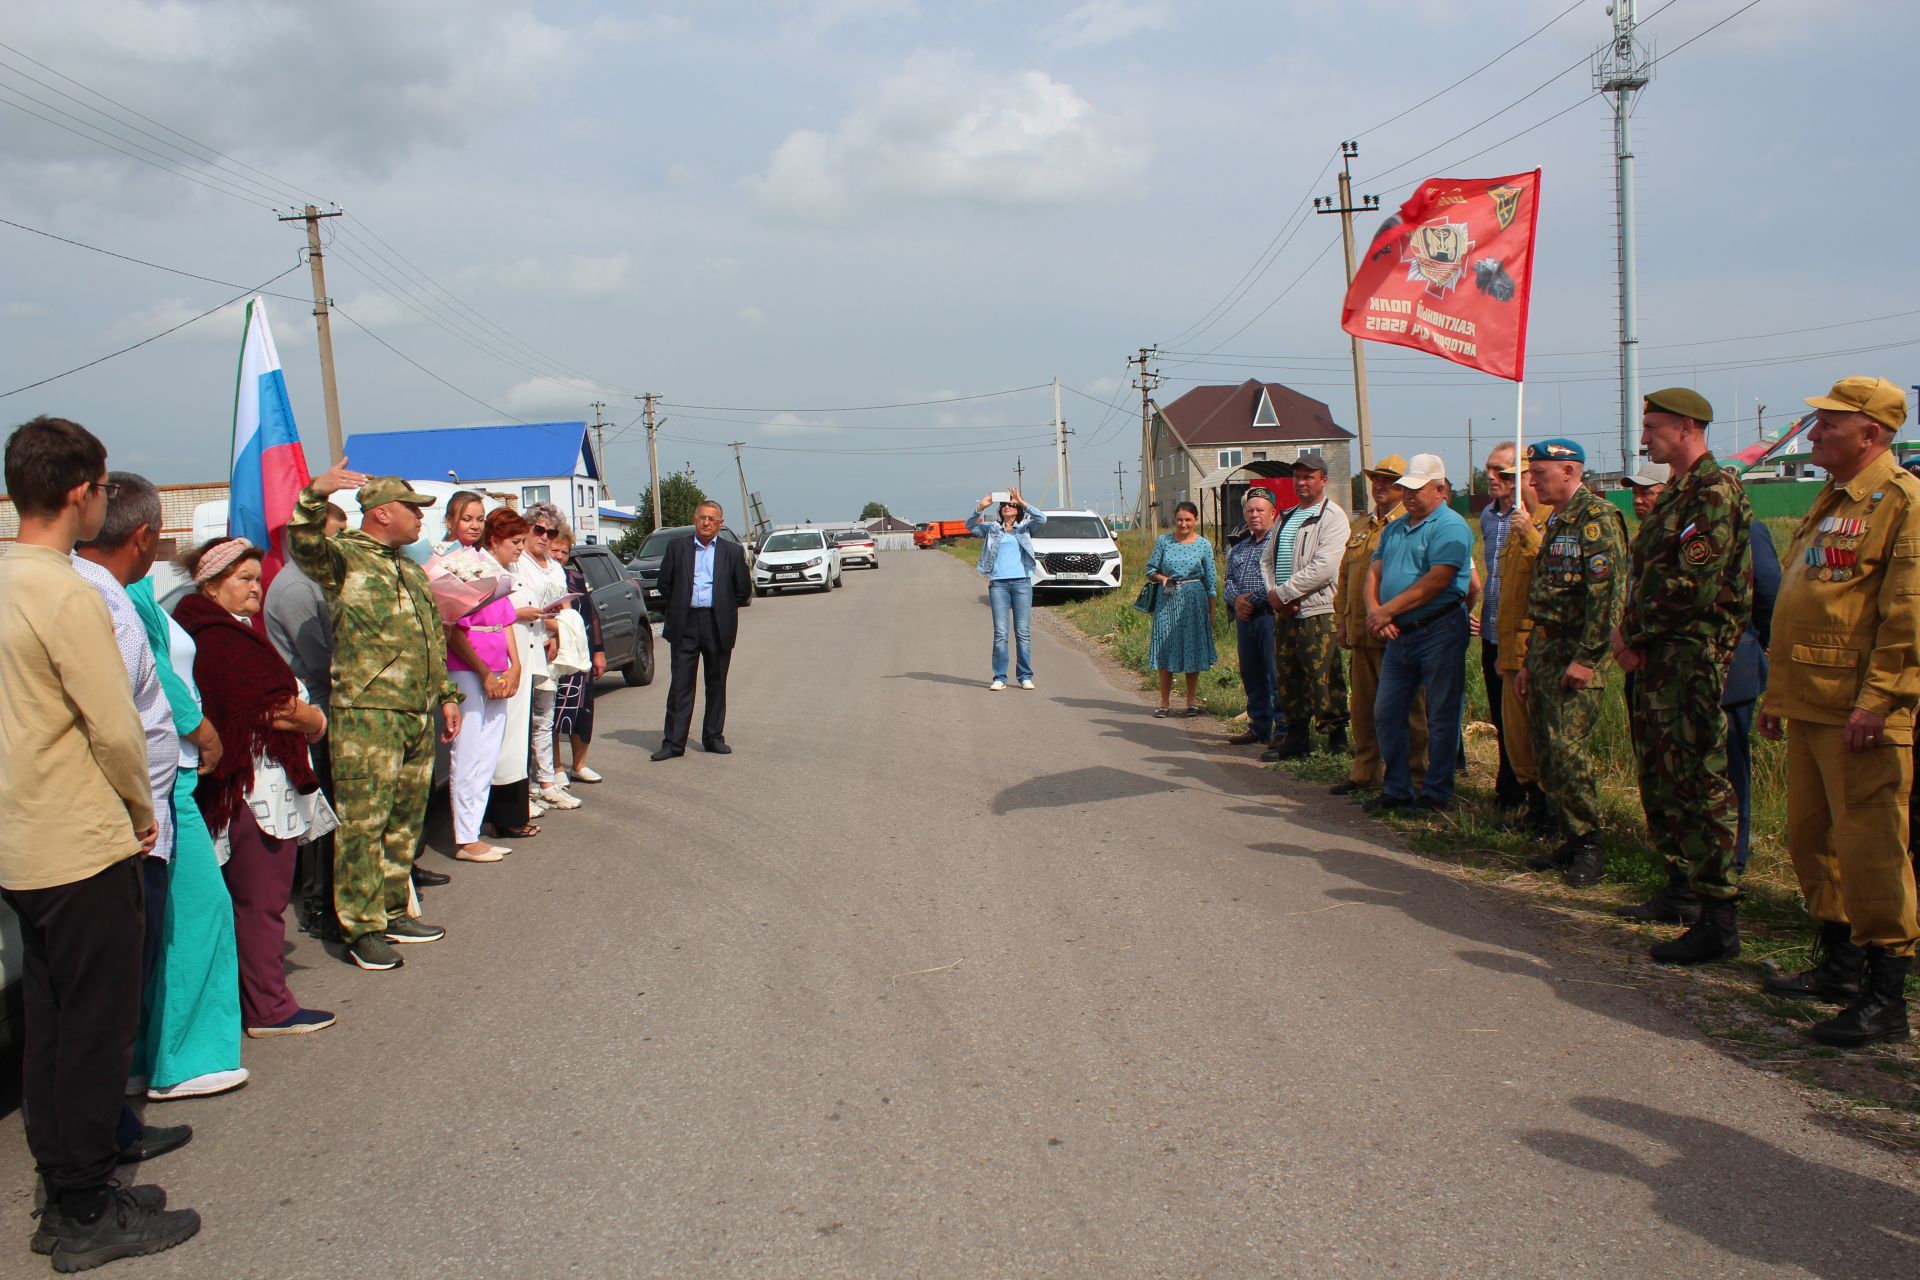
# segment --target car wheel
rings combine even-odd
[[[621,671],[628,687],[642,687],[650,684],[654,680],[655,670],[651,626],[649,621],[645,637],[637,642],[634,659]]]

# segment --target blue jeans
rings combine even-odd
[[[1277,666],[1273,640],[1275,618],[1272,612],[1263,610],[1247,620],[1236,620],[1239,668],[1246,695],[1250,731],[1261,740],[1272,739],[1276,730],[1284,727],[1284,719],[1278,712]]]
[[[1028,578],[990,579],[989,594],[994,630],[992,658],[994,679],[1007,679],[1008,659],[1009,621],[1017,646],[1017,680],[1032,679],[1031,645],[1032,581]]]
[[[1751,806],[1751,733],[1755,702],[1747,701],[1723,708],[1727,723],[1727,752],[1729,780],[1736,796],[1738,816],[1736,856],[1736,871],[1744,874],[1750,851]]]
[[[1439,804],[1451,802],[1460,746],[1465,682],[1465,655],[1471,631],[1465,609],[1456,607],[1432,622],[1389,641],[1383,655],[1375,706],[1376,735],[1384,764],[1384,795],[1403,802],[1413,799],[1410,764],[1408,713],[1416,691],[1425,689],[1428,724],[1428,763],[1420,798]]]

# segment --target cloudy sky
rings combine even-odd
[[[8,0],[0,40],[0,219],[0,296],[0,393],[44,379],[166,330],[270,279],[270,309],[309,456],[323,466],[325,431],[301,235],[273,212],[308,198],[346,210],[325,226],[346,432],[586,417],[606,402],[609,479],[631,501],[648,478],[637,394],[665,400],[660,459],[726,499],[737,493],[728,441],[744,441],[748,479],[779,519],[842,519],[875,499],[912,518],[953,517],[1024,461],[1030,495],[1052,487],[1050,387],[1063,380],[1078,503],[1109,507],[1120,462],[1129,499],[1138,484],[1138,401],[1124,360],[1158,343],[1163,403],[1196,383],[1268,377],[1322,399],[1352,427],[1336,219],[1312,215],[1307,198],[1333,192],[1338,143],[1357,137],[1356,189],[1394,207],[1418,178],[1545,170],[1526,408],[1529,432],[1576,435],[1610,465],[1619,462],[1611,118],[1584,61],[1610,31],[1602,0],[1200,3],[1168,0],[826,0],[522,5],[456,0],[289,5],[258,0]],[[1694,384],[1717,404],[1722,448],[1850,372],[1920,382],[1915,257],[1900,217],[1916,205],[1920,148],[1888,105],[1907,99],[1920,10],[1879,0],[1642,0],[1643,33],[1664,60],[1635,114],[1644,385]],[[240,321],[229,311],[0,402],[7,423],[54,411],[94,426],[121,464],[167,482],[216,478],[225,468]],[[1370,347],[1376,448],[1465,460],[1470,417],[1479,441],[1513,426],[1513,386],[1408,351]],[[205,278],[196,280],[47,238],[34,230]]]

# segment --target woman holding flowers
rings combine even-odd
[[[514,633],[516,606],[503,594],[445,625],[449,672],[466,699],[460,730],[451,746],[449,788],[458,860],[495,863],[512,850],[483,840],[480,833],[514,698],[521,685],[522,668]],[[519,558],[526,539],[527,522],[514,511],[501,507],[486,517],[481,538],[486,548],[486,576],[503,576]],[[465,560],[483,554],[461,549],[443,557],[441,563],[448,572],[462,574]]]

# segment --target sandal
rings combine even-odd
[[[1171,711],[1169,707],[1163,706],[1156,709],[1153,713],[1155,718],[1166,718],[1171,715]]]
[[[504,839],[528,839],[538,836],[541,832],[541,828],[536,824],[529,822],[523,826],[516,828],[502,828],[496,827],[494,833],[497,838]]]

